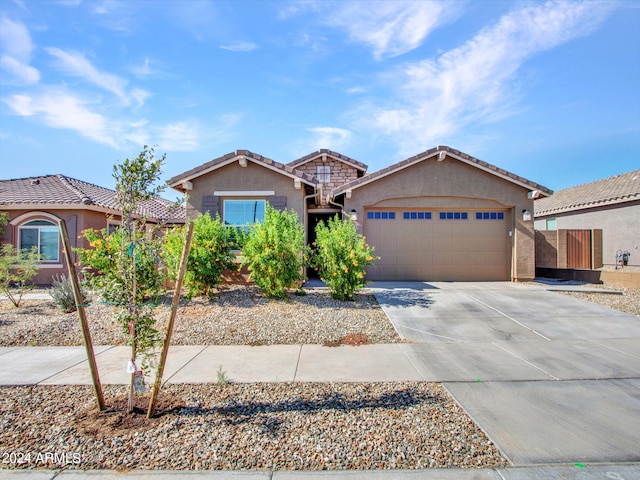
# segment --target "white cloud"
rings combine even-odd
[[[114,94],[122,100],[127,106],[134,99],[140,106],[149,95],[148,93],[141,89],[134,89],[130,92],[127,92],[126,88],[128,81],[116,75],[103,71],[99,70],[79,52],[68,52],[58,48],[51,47],[46,49],[47,52],[58,60],[58,65],[66,74],[82,78],[89,82]]]
[[[220,48],[226,50],[237,52],[249,52],[254,50],[258,48],[257,44],[250,42],[244,42],[240,41],[227,45],[220,45]]]
[[[352,135],[349,130],[333,127],[314,127],[306,129],[314,135],[313,139],[310,143],[311,148],[316,149],[329,148],[327,149],[338,150],[342,148],[350,142]]]
[[[12,75],[21,82],[28,85],[37,84],[40,79],[40,74],[37,69],[27,64],[21,62],[10,56],[2,56],[0,59],[0,67],[4,70]]]
[[[62,89],[48,89],[36,94],[19,94],[13,95],[2,100],[18,115],[23,116],[36,117],[52,128],[69,129],[77,132],[84,136],[100,143],[116,147],[117,132],[112,129],[107,121],[102,115],[92,112],[82,99]]]
[[[3,17],[0,20],[0,42],[2,54],[0,57],[0,68],[11,75],[11,77],[20,82],[29,85],[38,83],[40,79],[40,74],[37,69],[29,65],[34,47],[28,30],[23,23],[15,22]]]
[[[196,150],[199,146],[199,129],[197,123],[193,121],[183,121],[166,125],[158,128],[157,135],[157,143],[160,149],[170,151],[191,151]]]
[[[383,106],[363,105],[358,113],[366,119],[367,126],[395,137],[405,154],[435,143],[472,122],[508,116],[515,100],[512,91],[516,75],[522,64],[534,55],[591,32],[605,19],[612,7],[610,3],[561,1],[535,4],[514,11],[502,17],[496,24],[481,31],[473,38],[460,47],[445,53],[438,58],[406,65],[395,77],[397,87],[394,104]]]
[[[424,40],[435,28],[456,18],[461,11],[462,2],[418,1],[398,1],[389,2],[365,2],[355,1],[343,2],[331,5],[331,13],[327,12],[327,21],[330,25],[347,31],[350,38],[355,41],[367,44],[373,49],[373,54],[376,59],[399,56],[420,46]]]

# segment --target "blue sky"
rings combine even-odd
[[[163,170],[165,179],[237,149],[247,149],[285,163],[322,148],[329,148],[367,164],[371,172],[438,145],[448,145],[555,190],[640,168],[640,1],[563,1],[541,2],[477,1],[237,1],[0,0],[0,179],[59,173],[113,188],[112,165],[136,156],[147,143],[168,156]]]

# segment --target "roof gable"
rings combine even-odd
[[[438,146],[392,165],[373,173],[364,176],[335,189],[331,193],[332,196],[337,196],[346,192],[363,186],[395,173],[426,160],[435,159],[442,161],[446,158],[452,158],[504,179],[527,189],[538,191],[542,195],[551,195],[552,191],[541,185],[471,156],[465,153],[451,148],[447,146]]]
[[[119,214],[119,206],[116,191],[63,175],[59,174],[18,179],[0,180],[0,207],[35,208],[80,208],[105,211]],[[174,203],[155,195],[142,204],[139,214],[147,216],[152,221],[166,220],[175,223],[184,221],[185,215],[184,207],[176,207]]]
[[[318,158],[331,158],[346,164],[362,172],[366,172],[368,168],[367,165],[342,154],[326,149],[322,149],[311,153],[287,164],[292,167],[297,167],[312,161]]]
[[[535,217],[544,216],[552,214],[602,206],[618,204],[636,200],[640,200],[640,169],[633,171],[561,190],[546,198],[538,200],[534,203]]]
[[[317,180],[307,174],[297,170],[291,166],[280,163],[258,154],[245,150],[236,150],[236,151],[217,158],[171,178],[168,182],[169,186],[177,190],[182,191],[187,190],[186,185],[190,181],[236,161],[250,161],[256,165],[264,167],[312,186],[317,184]]]

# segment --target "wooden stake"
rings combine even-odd
[[[64,252],[68,267],[69,275],[73,289],[73,292],[80,321],[83,336],[94,389],[98,405],[99,411],[105,410],[105,403],[99,376],[91,337],[86,315],[84,303],[85,300],[81,292],[80,285],[74,263],[72,253],[66,222],[60,218],[59,223],[60,232],[64,248]]]
[[[186,271],[188,259],[194,226],[194,222],[189,222],[188,227],[187,234],[180,264],[178,276],[171,308],[170,316],[166,332],[165,340],[163,346],[152,393],[148,408],[147,419],[153,417],[157,402],[157,396],[159,392],[162,380],[165,365],[175,320],[180,300],[183,282]]]

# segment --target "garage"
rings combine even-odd
[[[331,191],[332,205],[342,205],[343,215],[351,218],[380,258],[368,272],[368,279],[380,281],[531,281],[535,276],[535,240],[532,217],[533,199],[549,195],[551,191],[536,183],[459,151],[442,145],[351,181]]]
[[[508,210],[474,210],[402,208],[398,209],[367,209],[364,224],[364,231],[369,243],[375,246],[379,259],[369,273],[369,279],[439,281],[510,281],[511,239],[508,226],[510,217]]]

